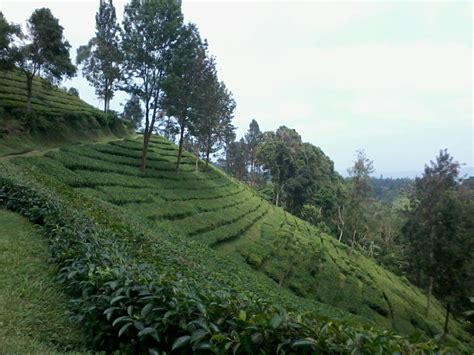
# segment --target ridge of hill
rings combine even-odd
[[[120,265],[122,273],[134,280],[171,284],[177,298],[185,296],[189,307],[189,299],[200,300],[190,314],[200,314],[195,321],[212,318],[209,314],[219,313],[209,300],[220,295],[229,303],[224,324],[216,323],[216,329],[182,324],[173,332],[184,347],[213,346],[222,342],[245,349],[244,340],[220,333],[227,321],[234,327],[246,326],[257,329],[262,321],[271,325],[267,333],[252,333],[248,341],[271,346],[273,333],[289,326],[290,317],[278,307],[283,307],[292,314],[298,314],[317,328],[324,324],[332,338],[328,341],[320,331],[317,340],[310,338],[305,343],[311,351],[318,348],[335,351],[330,342],[345,343],[352,333],[336,326],[338,337],[334,337],[335,330],[327,324],[348,324],[355,329],[364,324],[406,335],[418,332],[426,338],[441,333],[445,310],[440,303],[434,299],[430,319],[424,320],[425,295],[405,279],[392,274],[357,252],[350,253],[349,248],[313,226],[271,205],[248,187],[212,167],[206,171],[195,171],[195,157],[189,153],[184,153],[179,177],[173,172],[177,146],[160,137],[153,137],[151,145],[147,172],[138,171],[141,143],[139,137],[98,144],[64,147],[41,156],[18,158],[5,162],[0,170],[0,200],[2,188],[7,207],[21,212],[48,230],[59,264],[67,267],[71,280],[84,282],[84,270],[94,275],[91,281],[104,284],[101,294],[110,293],[110,298],[96,316],[108,313],[107,320],[89,320],[91,333],[108,324],[107,332],[118,331],[119,337],[136,339],[144,335],[147,305],[111,287],[109,282],[118,283],[109,273]],[[59,211],[50,212],[47,204],[39,196],[45,196],[68,207],[60,222],[53,218]],[[472,340],[454,320],[451,325],[452,339],[472,347]],[[67,263],[76,253],[86,255],[90,263],[76,269]],[[75,213],[90,221],[95,227],[71,227],[63,219],[72,218],[72,226],[76,223]],[[267,318],[248,318],[251,311],[256,314],[267,306],[275,313]],[[279,346],[295,349],[298,338],[284,340]],[[155,324],[144,336],[155,337],[159,326]],[[132,265],[144,265],[138,275]],[[361,348],[373,350],[359,338]],[[144,309],[136,314],[134,301]],[[182,287],[194,296],[177,292]],[[63,236],[70,228],[72,239]],[[65,226],[50,229],[55,222]]]
[[[28,152],[33,150],[85,142],[99,141],[105,138],[128,136],[130,130],[125,122],[120,120],[114,114],[105,114],[77,97],[53,85],[38,77],[33,79],[32,100],[32,112],[27,113],[27,98],[26,81],[23,74],[18,70],[12,71],[0,71],[0,157]]]

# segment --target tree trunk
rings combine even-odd
[[[428,293],[427,298],[426,314],[426,318],[430,317],[429,316],[431,301],[432,292],[433,286],[433,276],[430,276],[429,281]]]
[[[343,236],[344,230],[344,221],[342,215],[341,208],[342,207],[338,206],[338,216],[339,220],[338,227],[340,231],[339,237],[338,239],[340,243],[341,241]]]
[[[143,147],[141,163],[140,168],[141,171],[145,171],[146,165],[146,159],[148,148],[149,143],[157,117],[157,104],[158,102],[156,96],[153,104],[153,108],[151,121],[149,120],[150,108],[148,99],[145,104],[146,116],[146,125],[144,135],[144,143]],[[161,112],[159,117],[163,117]]]
[[[210,150],[210,146],[208,145],[206,149],[206,170],[208,170],[209,162]]]
[[[33,75],[29,75],[27,74],[26,76],[27,80],[26,85],[27,83],[27,112],[30,113],[32,108],[32,87]]]
[[[150,110],[149,105],[149,101],[148,98],[145,102],[145,126],[143,144],[142,154],[141,158],[140,169],[142,171],[144,171],[146,166],[146,156],[148,148],[148,131],[150,130],[149,119],[149,114]]]
[[[146,157],[148,149],[150,134],[149,136],[148,131],[146,128],[144,135],[144,140],[142,154],[141,160],[140,169],[142,172],[145,171],[146,167]],[[150,130],[149,130],[150,132],[152,131]]]
[[[177,161],[176,166],[176,173],[179,174],[181,161],[182,152],[183,146],[184,134],[185,128],[184,124],[182,124],[180,130],[180,134],[179,145]]]
[[[352,255],[354,248],[356,236],[356,230],[354,230],[352,236],[351,244],[351,248],[349,254],[349,256],[353,256]]]
[[[108,107],[108,79],[105,79],[105,83],[104,100],[104,113],[107,113]]]
[[[196,158],[195,165],[195,172],[198,172],[199,170],[199,147],[198,142],[197,140],[195,147],[195,154]]]
[[[444,335],[448,334],[449,329],[448,328],[449,321],[450,309],[450,303],[448,303],[447,306],[446,311],[446,315],[444,327]]]

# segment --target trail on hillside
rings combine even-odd
[[[18,157],[22,157],[41,156],[49,152],[56,151],[60,150],[61,148],[71,146],[71,145],[76,146],[82,146],[90,144],[108,143],[110,142],[122,140],[128,137],[123,137],[119,138],[117,137],[111,138],[113,139],[97,140],[93,141],[69,144],[66,143],[58,146],[49,148],[41,149],[34,149],[24,152],[14,153],[5,155],[0,157],[0,161],[12,159]]]

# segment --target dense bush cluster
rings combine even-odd
[[[326,319],[299,316],[273,306],[252,294],[238,293],[211,280],[205,286],[176,271],[160,272],[153,265],[140,263],[126,246],[132,241],[136,243],[139,236],[120,235],[73,208],[56,192],[41,185],[22,169],[2,162],[0,177],[0,199],[5,206],[24,215],[34,223],[41,225],[50,243],[53,258],[60,268],[59,278],[73,298],[72,307],[77,320],[82,323],[94,348],[109,351],[120,349],[126,353],[148,352],[153,354],[173,351],[185,353],[200,350],[218,353],[275,353],[326,353],[359,351],[365,353],[426,353],[438,351],[438,346],[434,342],[412,343],[407,339],[386,331],[377,331],[372,328],[356,328],[349,324],[332,322]]]

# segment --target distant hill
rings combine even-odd
[[[62,144],[71,144],[75,142],[89,141],[111,136],[124,136],[128,134],[129,130],[124,123],[112,115],[107,115],[82,100],[78,97],[70,94],[65,91],[54,86],[39,78],[34,79],[33,84],[32,113],[26,113],[26,81],[24,75],[19,71],[0,71],[0,156],[10,155]]]
[[[401,178],[408,178],[413,179],[417,177],[421,177],[423,170],[421,169],[419,170],[398,171],[386,172],[377,172],[377,173],[373,175],[377,177],[383,176],[383,178],[390,178],[394,179]],[[461,166],[461,176],[474,176],[474,167],[470,166]]]

